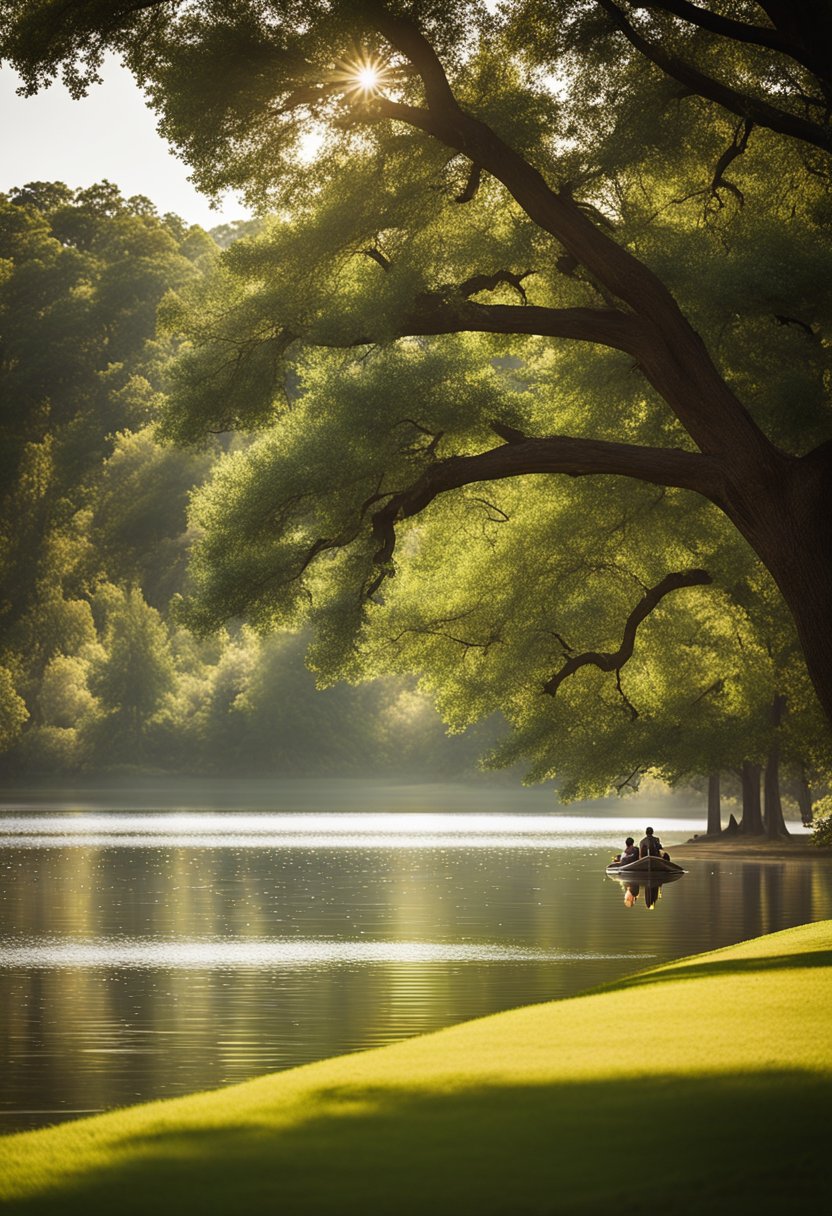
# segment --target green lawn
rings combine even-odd
[[[827,1153],[832,1121],[832,924],[824,921],[664,966],[583,996],[504,1013],[381,1049],[328,1060],[219,1091],[136,1107],[0,1141],[0,1193],[11,1210],[27,1213],[242,1213],[384,1216],[526,1216],[533,1213],[787,1213],[820,1211],[827,1190]]]

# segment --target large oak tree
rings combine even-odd
[[[200,590],[191,618],[206,627],[235,612],[263,622],[312,604],[325,653],[392,612],[398,595],[384,579],[427,546],[452,587],[456,560],[447,520],[480,521],[482,537],[521,514],[538,479],[559,526],[534,542],[533,521],[514,528],[512,580],[542,582],[551,538],[569,544],[561,475],[591,479],[571,518],[581,518],[580,560],[568,567],[586,605],[601,594],[597,641],[577,644],[557,627],[558,570],[553,576],[532,669],[549,695],[594,671],[611,680],[629,715],[620,675],[646,622],[714,581],[727,593],[736,542],[718,520],[728,520],[770,574],[790,611],[818,697],[832,716],[832,530],[829,526],[832,455],[828,398],[830,67],[820,49],[831,25],[829,4],[543,2],[473,3],[295,3],[291,1],[25,4],[5,1],[3,52],[35,90],[59,71],[77,93],[94,81],[104,51],[117,50],[141,81],[200,185],[212,192],[234,186],[278,215],[261,237],[231,247],[210,283],[167,315],[190,330],[191,346],[179,366],[167,428],[179,440],[240,426],[265,429],[258,443],[228,460],[196,509],[205,536],[194,567]],[[470,605],[445,604],[404,631],[452,634],[463,651],[493,652],[501,631],[472,634]],[[637,572],[608,589],[610,502],[621,502]],[[478,603],[487,600],[489,575],[480,554]],[[661,546],[655,544],[656,490],[659,486]]]

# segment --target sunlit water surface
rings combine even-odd
[[[513,1006],[568,995],[648,965],[832,914],[832,879],[823,864],[699,862],[648,911],[642,897],[628,910],[620,886],[602,873],[610,854],[629,832],[641,833],[641,818],[529,813],[320,813],[55,811],[30,804],[0,813],[0,1001],[0,1128],[9,1131],[134,1102],[235,1082],[337,1053],[370,1047]],[[661,818],[650,813],[658,833],[670,846],[703,829],[700,819]]]

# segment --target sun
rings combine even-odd
[[[366,50],[352,52],[353,53],[338,62],[331,76],[333,84],[354,100],[360,98],[367,99],[378,96],[386,85],[390,83],[393,73],[387,61]]]
[[[375,66],[368,65],[360,69],[356,75],[356,81],[363,92],[373,92],[377,88],[379,81],[379,73]]]

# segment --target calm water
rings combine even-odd
[[[645,966],[790,925],[832,916],[832,876],[823,864],[691,863],[688,876],[665,888],[656,908],[648,912],[643,896],[628,910],[619,885],[603,876],[603,865],[628,831],[641,832],[644,810],[629,819],[536,812],[544,803],[517,799],[536,813],[338,813],[67,811],[31,802],[0,814],[0,1128],[10,1131],[142,1100],[216,1086],[345,1051],[371,1047],[515,1005],[565,996]],[[663,819],[651,808],[650,817],[667,845],[703,829],[701,819]],[[441,805],[448,796],[422,792],[421,805]]]

